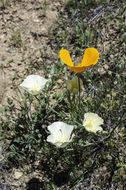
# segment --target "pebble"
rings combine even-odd
[[[17,171],[15,171],[14,176],[14,178],[18,180],[20,178],[23,176],[23,172]]]

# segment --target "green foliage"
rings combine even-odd
[[[12,35],[10,41],[11,39],[11,44],[15,47],[19,47],[17,48],[21,47],[23,42],[22,41],[21,34],[21,30],[19,29],[14,31],[13,31]]]

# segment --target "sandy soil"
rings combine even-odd
[[[15,96],[14,87],[19,85],[23,77],[32,71],[29,68],[31,63],[34,64],[37,62],[42,63],[43,59],[45,53],[51,56],[53,53],[50,47],[47,45],[48,37],[50,29],[56,21],[58,15],[58,11],[62,9],[65,4],[57,0],[52,1],[50,0],[35,0],[37,1],[29,0],[30,1],[24,0],[20,1],[20,0],[14,1],[16,0],[8,0],[5,4],[5,8],[3,8],[3,4],[0,0],[0,79],[1,83],[0,96],[0,103],[5,106],[7,97]],[[42,70],[39,74],[43,75]],[[43,58],[40,51],[43,52]],[[46,63],[51,62],[49,59]],[[38,74],[38,71],[34,72]]]

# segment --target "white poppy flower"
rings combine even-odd
[[[35,95],[39,94],[44,87],[48,80],[38,75],[31,75],[27,76],[27,78],[19,85],[22,87],[26,90],[33,95]]]
[[[49,126],[48,125],[48,130],[49,130],[51,134],[47,137],[47,142],[48,142],[52,143],[58,147],[65,147],[68,143],[72,141],[72,139],[75,135],[73,133],[71,137],[71,134],[74,128],[74,126],[66,124],[67,123],[61,122],[54,122],[54,123]]]
[[[90,113],[86,113],[85,112],[84,117],[83,125],[88,132],[92,132],[96,133],[98,131],[102,131],[103,130],[101,126],[99,126],[103,124],[103,119],[96,114],[94,113],[88,112]]]

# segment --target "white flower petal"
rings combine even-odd
[[[55,134],[55,132],[59,130],[60,131],[61,130],[64,123],[59,121],[57,122],[52,123],[49,127],[48,125],[48,129],[50,132]]]
[[[30,93],[34,95],[39,94],[40,92],[44,87],[48,80],[38,75],[31,75],[27,76],[27,78],[19,85],[22,87]]]
[[[87,131],[96,133],[98,131],[102,131],[103,130],[101,126],[99,125],[102,125],[104,121],[103,120],[103,119],[96,114],[94,113],[89,112],[85,114],[84,113],[84,118],[83,125]]]
[[[49,135],[47,138],[47,142],[55,143],[55,138],[53,134]]]
[[[70,137],[71,134],[74,128],[74,126],[66,124],[64,124],[62,128],[62,133],[65,134],[65,135]]]
[[[49,132],[50,130],[51,135],[50,134],[47,138],[47,141],[52,143],[58,147],[65,146],[66,146],[66,143],[70,143],[68,142],[72,141],[72,139],[74,135],[73,134],[71,138],[71,135],[72,131],[74,128],[74,126],[66,124],[66,123],[58,121],[59,122],[55,122],[49,126],[48,127]],[[51,136],[52,134],[52,137]]]

